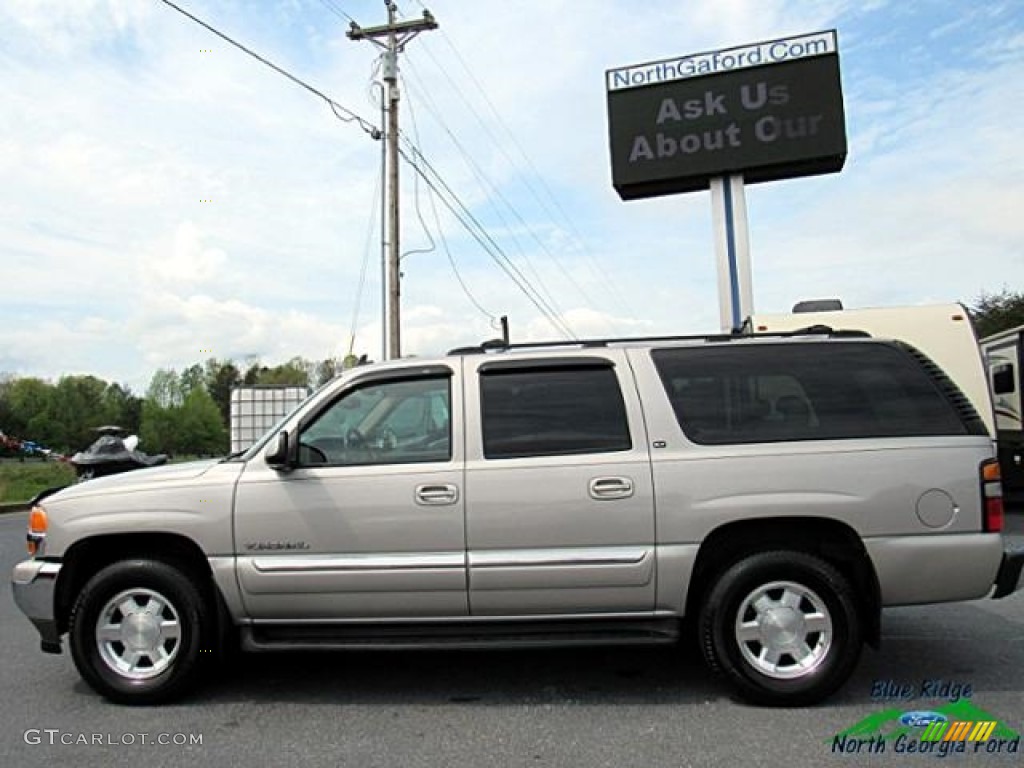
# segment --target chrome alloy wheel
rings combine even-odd
[[[743,658],[757,671],[769,677],[782,680],[799,678],[815,670],[825,659],[832,644],[833,634],[832,620],[825,602],[815,592],[800,584],[789,581],[776,581],[759,586],[742,601],[736,615],[735,637]]]
[[[181,645],[181,626],[177,610],[169,600],[153,590],[136,588],[121,592],[109,600],[100,611],[95,630],[97,648],[104,663],[117,674],[128,679],[141,680],[155,677],[167,669],[174,660]]]

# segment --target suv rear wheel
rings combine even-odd
[[[835,691],[848,679],[858,660],[862,644],[862,629],[854,594],[848,580],[832,565],[810,554],[796,551],[776,551],[750,555],[729,566],[713,585],[704,602],[698,623],[702,650],[710,666],[728,677],[744,698],[758,704],[799,706],[815,703]]]
[[[212,614],[197,586],[179,566],[157,560],[133,559],[114,563],[99,571],[86,585],[76,600],[70,620],[69,632],[72,655],[79,672],[95,691],[114,701],[129,704],[148,704],[166,701],[183,693],[195,682],[200,662],[200,654],[213,628]]]

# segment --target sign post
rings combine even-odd
[[[720,317],[720,326],[723,331],[739,330],[745,318],[753,314],[752,281],[744,181],[742,175],[731,175],[710,180],[716,259],[717,263]]]
[[[609,70],[606,74],[613,186],[624,201],[711,188],[723,330],[737,329],[753,309],[744,184],[836,172],[844,166],[847,148],[836,33],[834,30]]]

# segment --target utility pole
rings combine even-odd
[[[400,293],[399,160],[398,104],[399,100],[398,73],[398,55],[407,43],[422,31],[435,29],[439,26],[429,11],[424,10],[422,19],[396,22],[396,4],[390,0],[385,1],[388,14],[388,24],[364,29],[353,21],[346,35],[353,40],[369,40],[383,50],[382,74],[387,86],[385,96],[387,104],[386,153],[388,201],[387,209],[388,225],[387,278],[388,287],[387,316],[388,340],[387,359],[393,359],[401,357],[400,334]]]

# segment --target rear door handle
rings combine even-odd
[[[596,500],[611,500],[632,497],[634,490],[633,481],[627,477],[603,477],[590,480],[589,485],[589,495]]]
[[[415,492],[415,499],[418,504],[425,505],[450,505],[456,503],[459,495],[457,486],[450,484],[442,484],[438,485],[421,485],[416,487]]]

